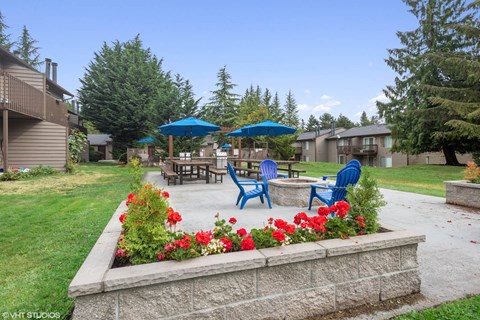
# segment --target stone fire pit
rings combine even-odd
[[[309,187],[313,184],[326,185],[329,183],[321,179],[308,177],[300,177],[302,178],[274,179],[268,181],[269,187],[269,194],[271,199],[274,204],[282,206],[303,207],[307,207],[311,188]],[[313,206],[317,206],[321,205],[321,202],[314,198]]]

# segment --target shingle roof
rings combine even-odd
[[[110,142],[112,142],[110,135],[106,134],[88,134],[87,137],[90,144],[91,145],[106,145]]]
[[[360,127],[355,127],[339,133],[332,137],[326,138],[328,139],[332,139],[337,137],[338,136],[341,138],[356,137],[367,136],[384,135],[391,134],[391,132],[389,128],[384,124],[380,124],[382,125],[376,125]]]
[[[322,129],[324,130],[320,130],[318,135],[316,135],[316,133],[315,131],[307,132],[302,133],[298,136],[297,141],[308,140],[314,140],[316,136],[320,136],[330,133],[331,129]]]

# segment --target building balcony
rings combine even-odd
[[[67,109],[66,105],[63,101],[41,91],[6,72],[0,73],[0,110],[9,110],[23,117],[45,120],[65,126],[67,125]]]
[[[366,156],[376,155],[378,152],[378,145],[374,144],[370,145],[353,145],[341,146],[337,146],[337,153],[339,154],[343,154],[350,155],[348,154],[359,156],[365,155]]]

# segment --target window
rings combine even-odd
[[[392,146],[392,137],[390,136],[385,136],[383,140],[383,147],[386,148],[391,148]]]
[[[375,143],[375,137],[364,137],[363,140],[363,144],[366,145],[374,145]]]
[[[388,157],[382,156],[380,159],[380,166],[383,167],[392,167],[392,157]]]
[[[338,155],[337,158],[337,163],[340,164],[345,164],[345,155]]]
[[[304,160],[302,161],[309,162],[309,156],[305,156],[304,154],[303,159]]]
[[[304,148],[305,150],[309,150],[309,141],[305,141],[304,144]]]
[[[345,139],[339,139],[337,140],[338,146],[344,146],[346,145],[345,141],[346,143]]]

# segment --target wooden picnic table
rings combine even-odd
[[[243,162],[247,163],[247,167],[248,169],[252,169],[252,164],[257,163],[259,163],[263,161],[263,159],[244,159],[234,158],[228,160],[232,162],[234,167],[240,166],[240,163],[244,163]],[[299,161],[291,160],[274,160],[277,164],[278,165],[286,165],[287,167],[288,173],[288,177],[291,178],[293,177],[292,166],[299,163]]]
[[[183,184],[185,169],[190,167],[190,173],[193,174],[193,168],[196,167],[196,179],[201,179],[200,172],[200,167],[203,167],[205,171],[205,180],[208,185],[209,181],[209,168],[211,164],[211,161],[193,160],[172,160],[173,167],[174,171],[178,174],[179,178],[179,184],[181,185]]]

